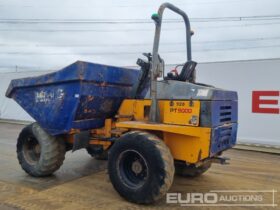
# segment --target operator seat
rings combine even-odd
[[[182,70],[181,70],[180,74],[175,75],[171,73],[171,72],[166,75],[168,76],[163,79],[167,80],[171,80],[186,81],[192,81],[193,79],[195,68],[197,64],[196,62],[192,61],[187,61],[183,66]]]

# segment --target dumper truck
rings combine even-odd
[[[108,173],[113,186],[120,195],[127,200],[136,203],[147,204],[155,202],[164,196],[172,185],[174,174],[189,177],[199,176],[208,170],[212,163],[227,163],[227,159],[221,156],[223,151],[233,147],[236,143],[237,127],[237,108],[238,100],[236,92],[227,90],[196,82],[196,62],[192,60],[191,41],[192,32],[189,19],[185,12],[170,3],[165,3],[160,6],[158,12],[152,15],[155,25],[155,33],[152,53],[144,53],[145,59],[138,59],[139,70],[80,61],[74,63],[58,71],[40,76],[12,80],[5,95],[14,100],[36,121],[24,128],[19,135],[17,142],[17,156],[22,169],[32,176],[37,177],[49,176],[59,169],[63,162],[67,151],[74,151],[85,148],[92,157],[101,160],[108,160]],[[158,52],[163,13],[166,8],[180,15],[184,20],[186,31],[186,49],[187,53],[186,62],[177,66],[169,74],[164,71],[164,60],[160,56]]]

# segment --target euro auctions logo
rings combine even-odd
[[[166,198],[166,203],[171,204],[176,204],[182,206],[242,206],[247,207],[258,206],[265,207],[263,206],[272,207],[276,207],[277,205],[275,200],[275,196],[276,190],[210,190],[212,191],[201,193],[197,192],[193,193],[167,193]]]
[[[252,112],[255,113],[277,114],[280,114],[280,106],[279,108],[280,100],[280,91],[252,91]]]

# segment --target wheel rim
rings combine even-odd
[[[142,187],[145,183],[149,175],[149,170],[148,165],[144,157],[138,152],[134,150],[127,150],[122,152],[119,156],[117,160],[117,167],[119,175],[122,181],[127,187],[135,189]]]
[[[23,145],[23,154],[25,158],[25,159],[29,164],[33,165],[37,163],[39,161],[41,152],[41,148],[39,143],[35,137],[29,136],[25,141]]]

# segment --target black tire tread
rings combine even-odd
[[[36,123],[32,123],[23,129],[18,138],[17,149],[17,155],[19,163],[24,171],[32,176],[39,177],[49,176],[54,172],[59,169],[63,162],[65,158],[65,146],[63,140],[59,138],[51,136],[47,133]],[[20,143],[27,134],[28,132],[32,133],[36,139],[40,142],[41,148],[41,153],[39,161],[34,166],[30,166],[24,159],[20,149]]]
[[[121,137],[121,138],[129,135],[131,140],[136,139],[134,138],[140,135],[143,136],[155,145],[156,149],[160,154],[160,158],[162,159],[164,165],[163,168],[165,175],[163,183],[160,187],[159,189],[159,193],[157,195],[153,195],[153,198],[150,198],[146,200],[132,200],[128,198],[125,198],[128,200],[137,203],[145,204],[152,203],[158,200],[165,195],[170,188],[173,182],[174,174],[175,173],[174,160],[171,153],[169,149],[162,140],[155,135],[152,134],[145,131],[135,130],[134,131],[128,132]],[[109,160],[110,162],[110,158],[109,156]],[[152,149],[151,152],[153,152]],[[120,141],[122,140],[117,140]]]
[[[157,200],[166,194],[173,182],[174,174],[175,173],[174,160],[172,155],[169,149],[163,141],[153,134],[147,133],[145,134],[144,134],[150,141],[154,142],[156,146],[160,152],[163,160],[164,160],[165,167],[164,168],[166,176],[165,175],[164,183],[161,187],[160,190],[160,194],[154,199]]]

